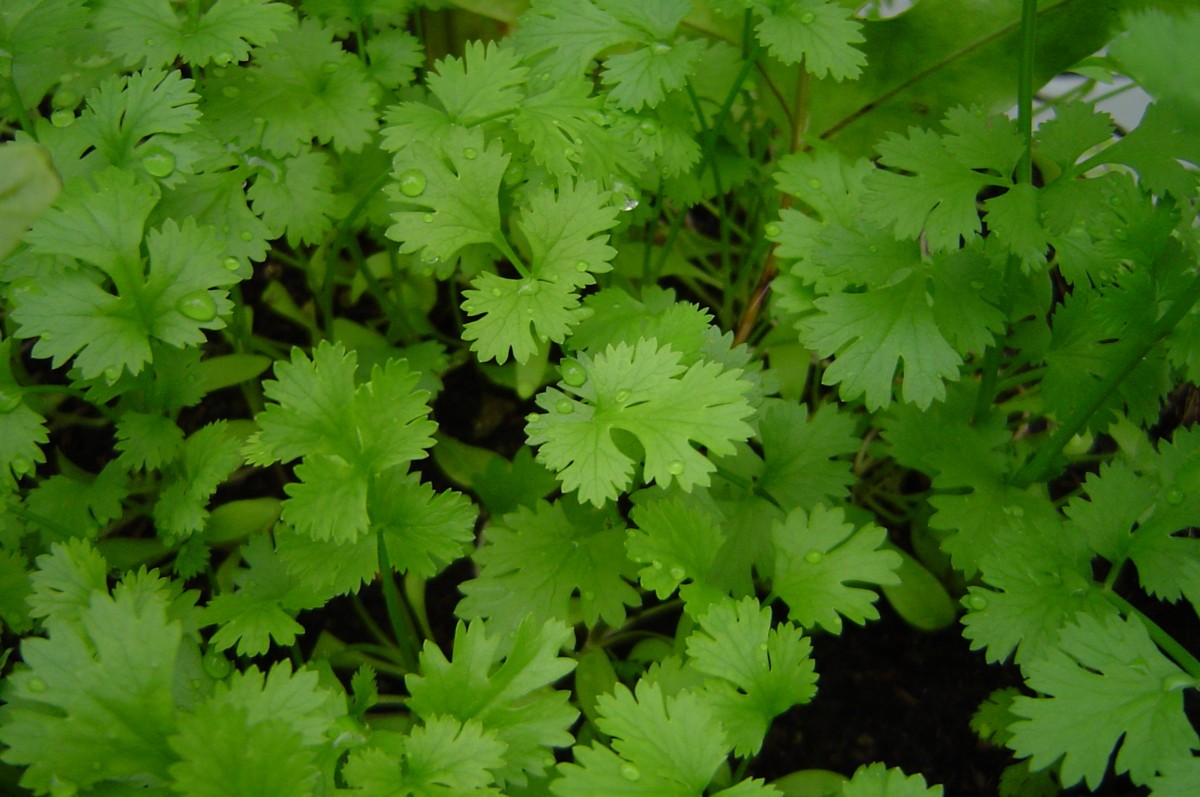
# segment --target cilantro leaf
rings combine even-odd
[[[527,426],[530,444],[540,445],[538,460],[557,471],[566,491],[578,490],[581,499],[599,506],[630,485],[635,460],[621,450],[612,434],[619,429],[637,437],[645,450],[644,476],[664,487],[676,480],[684,490],[707,483],[715,466],[693,447],[691,440],[706,447],[710,454],[721,455],[733,453],[733,441],[746,439],[752,431],[745,421],[752,411],[745,398],[750,386],[738,369],[727,370],[712,362],[701,361],[684,368],[679,353],[652,340],[639,340],[633,347],[620,343],[593,357],[582,353],[579,357],[581,384],[561,383],[575,398],[551,387],[537,397],[538,406],[547,412],[532,419]]]
[[[216,650],[225,650],[236,645],[240,656],[257,656],[266,653],[272,641],[281,646],[290,646],[304,629],[293,618],[301,610],[313,608],[321,604],[321,596],[316,596],[306,583],[288,572],[286,564],[276,553],[268,534],[253,535],[240,553],[247,567],[238,569],[231,579],[238,589],[221,593],[210,600],[204,612],[206,623],[220,625],[209,642]]]
[[[240,454],[241,441],[229,432],[227,422],[217,421],[203,427],[189,436],[182,446],[182,455],[177,463],[165,472],[160,494],[153,510],[157,533],[168,541],[176,542],[203,529],[209,515],[207,504],[217,489],[242,462]]]
[[[885,764],[877,762],[867,765],[862,765],[854,773],[849,781],[843,785],[841,794],[845,797],[942,797],[943,793],[942,785],[927,786],[924,777],[918,774],[908,776],[898,768],[887,768]]]
[[[14,91],[5,91],[0,100],[0,114],[10,119],[18,116],[17,101],[30,109],[38,107],[49,90],[79,66],[78,57],[80,53],[101,52],[104,46],[91,26],[94,11],[81,0],[23,0],[19,2],[6,2],[0,14],[0,50],[11,77]]]
[[[606,287],[585,297],[583,305],[590,313],[575,329],[567,345],[574,350],[602,351],[607,346],[622,343],[632,346],[640,339],[655,339],[681,353],[685,364],[691,364],[704,349],[707,333],[712,324],[712,315],[697,304],[676,300],[674,291],[656,286],[645,286],[639,299],[635,299],[619,287]]]
[[[33,589],[27,600],[30,616],[68,624],[76,624],[83,612],[87,610],[93,593],[106,591],[108,564],[93,545],[85,539],[76,537],[50,545],[50,553],[39,556],[36,561],[37,569],[28,575]]]
[[[540,622],[553,618],[570,623],[572,598],[577,594],[583,621],[589,628],[601,620],[615,628],[625,623],[625,606],[639,606],[640,596],[626,581],[633,577],[634,566],[625,555],[625,533],[614,512],[583,508],[567,497],[552,504],[541,501],[533,508],[521,507],[493,524],[486,532],[485,543],[472,556],[480,568],[478,576],[459,587],[465,596],[454,611],[465,619],[488,617],[494,630],[515,629],[526,616]]]
[[[123,463],[131,470],[143,469],[156,470],[175,459],[183,448],[184,437],[182,429],[172,420],[160,414],[152,414],[133,411],[126,411],[117,422],[115,434],[116,438],[115,448],[121,452],[117,460]]]
[[[276,156],[299,155],[313,140],[330,144],[338,151],[358,152],[378,127],[374,106],[379,96],[366,74],[362,62],[333,39],[332,32],[311,16],[295,27],[278,33],[274,41],[256,49],[251,64],[205,80],[206,119],[224,130],[225,136],[246,146],[260,146]]]
[[[727,731],[736,755],[745,757],[757,754],[772,719],[795,705],[807,703],[815,696],[817,677],[811,655],[811,644],[794,625],[784,623],[772,628],[770,610],[761,606],[756,599],[748,597],[736,603],[725,601],[715,604],[699,620],[697,629],[687,639],[687,651],[696,669],[715,678],[705,686],[714,707],[718,709],[718,719]]]
[[[344,696],[321,685],[314,670],[293,671],[289,662],[276,663],[266,675],[253,666],[218,684],[213,694],[191,712],[180,713],[177,732],[167,741],[178,758],[169,768],[177,790],[198,797],[214,797],[231,794],[250,794],[280,797],[313,791],[315,786],[332,792],[332,773],[321,773],[325,751],[330,744],[335,721],[346,714]]]
[[[467,129],[455,126],[434,146],[419,140],[397,153],[393,171],[396,181],[388,188],[392,196],[405,208],[393,214],[394,223],[386,230],[387,237],[400,243],[400,251],[407,253],[423,251],[423,260],[430,264],[453,260],[466,245],[493,243],[500,234],[499,187],[509,159],[497,140],[485,145],[483,132],[478,128]]]
[[[274,238],[285,234],[288,245],[294,247],[298,244],[316,244],[332,227],[332,216],[337,212],[337,198],[333,190],[337,174],[328,156],[320,151],[304,151],[294,157],[284,159],[281,165],[282,175],[269,176],[260,172],[245,194],[255,212],[260,215]]]
[[[1115,774],[1129,773],[1134,782],[1146,782],[1165,761],[1186,757],[1200,742],[1184,713],[1182,688],[1196,686],[1193,680],[1160,652],[1139,620],[1114,616],[1099,619],[1084,614],[1063,630],[1058,646],[1026,665],[1027,684],[1045,697],[1017,697],[1011,709],[1020,719],[1012,724],[1010,746],[1019,757],[1031,757],[1031,768],[1042,769],[1061,759],[1061,778],[1064,788],[1085,780],[1089,789],[1095,790],[1102,780],[1114,750],[1119,746],[1113,765]]]
[[[568,626],[554,620],[543,623],[523,622],[513,635],[489,635],[484,622],[460,623],[455,630],[453,661],[448,660],[436,645],[427,641],[421,654],[419,673],[407,675],[405,681],[410,695],[408,705],[415,715],[428,722],[436,715],[451,716],[464,723],[474,719],[508,746],[504,766],[496,772],[497,782],[524,784],[529,776],[540,776],[545,771],[548,748],[568,746],[573,739],[567,731],[578,713],[568,705],[566,692],[545,689],[574,668],[574,660],[556,655],[563,646],[570,645],[573,635]]]
[[[834,405],[821,405],[811,416],[802,405],[771,400],[762,411],[759,433],[763,447],[764,470],[756,481],[756,487],[764,491],[786,510],[797,507],[808,508],[823,500],[843,498],[853,479],[848,462],[833,459],[859,450],[860,442],[853,434],[855,421],[847,415],[840,414]]]
[[[866,63],[866,56],[854,45],[866,41],[861,32],[861,23],[854,18],[853,10],[828,0],[776,0],[766,3],[746,3],[757,10],[768,10],[755,29],[759,40],[775,58],[786,64],[804,63],[805,69],[817,78],[824,78],[827,74],[837,81],[857,77]]]
[[[357,355],[325,340],[315,349],[311,360],[297,348],[289,361],[276,364],[276,379],[264,382],[264,393],[272,403],[255,418],[261,430],[248,440],[244,452],[249,462],[262,465],[304,457],[296,472],[300,481],[285,488],[291,498],[284,504],[283,519],[316,539],[354,542],[368,529],[367,492],[375,475],[424,457],[436,425],[428,419],[427,392],[415,390],[420,375],[410,370],[407,360],[393,360],[373,368],[369,380],[356,386]]]
[[[484,119],[515,110],[523,95],[523,87],[528,71],[517,54],[510,49],[493,43],[490,47],[478,40],[466,43],[462,59],[449,56],[437,62],[435,70],[427,80],[428,89],[442,104],[451,122],[464,127],[472,127]]]
[[[177,59],[194,66],[204,66],[214,61],[219,65],[246,60],[252,46],[270,43],[278,32],[294,25],[293,12],[287,5],[266,0],[218,0],[205,10],[196,9],[194,18],[190,8],[182,18],[168,0],[123,0],[103,4],[96,15],[96,27],[108,33],[109,48],[130,66],[145,62],[149,67],[168,66]]]
[[[519,51],[533,58],[538,67],[547,69],[553,78],[568,78],[584,73],[591,60],[611,46],[629,41],[636,41],[640,36],[639,31],[615,15],[620,3],[595,3],[590,0],[534,0],[522,18],[522,23],[513,37],[514,47]]]
[[[936,399],[945,398],[945,380],[957,380],[962,360],[939,330],[927,296],[926,279],[915,271],[898,282],[863,293],[838,293],[818,299],[815,304],[820,314],[802,321],[801,340],[824,357],[834,356],[834,361],[824,373],[822,384],[839,386],[840,397],[848,401],[863,396],[868,410],[884,408],[891,402],[894,377],[900,360],[904,363],[903,399],[925,409]]]
[[[0,496],[15,486],[21,473],[46,460],[42,448],[48,441],[48,432],[44,417],[32,409],[24,399],[24,390],[17,382],[12,372],[12,338],[0,339]]]
[[[645,566],[637,573],[644,589],[654,590],[659,599],[667,599],[686,579],[699,584],[706,582],[725,539],[718,519],[692,502],[674,497],[637,506],[631,513],[638,528],[629,531],[625,545],[630,559]]]
[[[346,781],[352,788],[347,793],[364,797],[393,797],[399,793],[439,797],[501,794],[493,785],[493,771],[502,769],[505,745],[497,739],[494,732],[486,730],[476,721],[461,722],[451,717],[434,716],[423,725],[415,728],[406,736],[384,732],[373,734],[371,747],[352,752],[343,770]]]
[[[609,97],[620,108],[639,112],[644,107],[657,107],[668,93],[684,87],[697,62],[704,54],[706,47],[702,39],[678,40],[674,43],[658,41],[630,52],[611,55],[606,59],[602,79],[609,88]]]
[[[147,778],[165,781],[172,756],[165,741],[175,729],[176,713],[173,690],[176,657],[184,640],[180,621],[167,618],[168,598],[159,591],[141,592],[118,587],[112,596],[105,590],[92,590],[76,621],[57,620],[48,624],[49,638],[25,638],[20,648],[25,667],[7,677],[9,703],[0,726],[0,742],[7,746],[2,755],[5,762],[26,767],[20,785],[42,794],[54,788],[90,789],[104,782]]]
[[[771,530],[775,551],[775,566],[772,588],[788,605],[789,616],[805,628],[818,626],[836,634],[841,633],[843,617],[861,625],[880,616],[873,602],[879,597],[871,590],[849,584],[891,585],[900,582],[894,572],[902,563],[898,555],[880,547],[887,537],[885,530],[871,523],[857,529],[852,523],[845,522],[843,510],[818,504],[809,513],[802,509],[794,509],[783,522],[776,522]]]

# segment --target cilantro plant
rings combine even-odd
[[[1123,777],[1156,797],[1191,795],[1200,787],[1196,615],[1200,608],[1200,435],[1184,400],[1200,381],[1200,70],[1200,13],[1187,0],[1004,0],[980,5],[924,0],[885,20],[889,4],[820,0],[186,0],[8,0],[0,5],[0,751],[6,785],[34,795],[596,795],[924,797],[943,788],[881,760],[848,772],[763,772],[759,759],[776,720],[823,698],[813,639],[880,619],[883,602],[917,634],[956,626],[982,658],[1019,669],[1022,685],[988,697],[971,724],[982,740],[1012,752],[1000,795],[1048,794]],[[1124,130],[1087,98],[1128,78],[1153,97],[1139,124]],[[1038,92],[1066,70],[1085,84],[1053,99]]]

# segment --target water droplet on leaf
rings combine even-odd
[[[619,389],[614,396],[615,401],[619,403],[623,403],[630,398],[631,392],[627,389]]]
[[[684,463],[678,460],[674,460],[668,464],[667,471],[673,475],[679,475],[683,473],[684,469]]]
[[[217,314],[216,303],[207,292],[197,292],[180,298],[176,304],[176,309],[184,316],[194,321],[205,322],[213,320]]]
[[[979,611],[985,610],[988,604],[987,599],[979,595],[972,595],[968,598],[967,603],[972,610]]]
[[[782,230],[781,225],[777,222],[770,222],[764,226],[764,233],[767,238],[776,238],[781,234]]]
[[[638,125],[639,129],[644,135],[649,136],[656,135],[659,131],[659,125],[654,119],[644,119]]]
[[[252,233],[247,230],[243,230],[239,235],[240,239],[245,242],[250,242],[254,237]]]
[[[569,399],[565,398],[557,402],[555,407],[557,412],[561,414],[571,414],[575,408],[575,403]]]
[[[108,366],[103,373],[104,379],[110,384],[115,383],[120,378],[123,369],[112,366]]]
[[[141,160],[142,167],[150,176],[158,178],[165,178],[174,172],[176,163],[175,156],[170,152],[164,149],[156,147],[148,150]]]
[[[671,51],[672,47],[668,42],[658,41],[652,44],[650,48],[653,53],[659,55],[665,54]]]
[[[237,272],[240,268],[240,261],[236,258],[231,256],[225,258],[222,264],[225,269],[231,272]]]
[[[532,423],[538,420],[540,416],[538,413],[530,413],[525,416],[526,423]]]
[[[817,564],[823,561],[825,554],[819,550],[813,549],[805,554],[805,561],[810,564]]]
[[[60,109],[51,113],[50,120],[52,125],[59,128],[65,128],[70,126],[75,122],[76,118],[74,112],[68,109]]]
[[[540,282],[536,279],[531,279],[522,283],[518,288],[516,292],[518,295],[525,296],[532,296],[537,295],[540,291]]]
[[[52,106],[57,109],[68,108],[73,108],[79,103],[79,95],[74,91],[67,89],[61,89],[52,97]]]
[[[561,373],[563,382],[572,387],[578,387],[584,384],[586,380],[586,373],[579,363],[572,361],[561,366]]]
[[[580,273],[588,271],[589,265],[587,261],[579,260],[575,265],[575,270]]]
[[[818,190],[822,188],[822,183],[819,179],[815,178],[809,178],[808,183],[809,187],[814,190]]]
[[[577,154],[577,152],[575,148],[568,146],[563,149],[563,157],[569,160],[575,158]]]
[[[661,570],[663,567],[663,563],[658,560],[653,560],[651,563],[651,567],[656,570]]]
[[[503,295],[503,291],[499,288],[492,288],[491,291],[492,296],[498,298]]]
[[[816,19],[816,15],[813,11],[808,11],[803,13],[800,17],[800,22],[803,24],[812,24]]]
[[[636,781],[640,779],[641,774],[638,768],[632,764],[628,763],[623,763],[620,768],[620,773],[623,778],[629,781]]]
[[[431,213],[425,213],[423,216],[423,222],[427,224],[434,222],[434,215]]]
[[[427,179],[423,171],[416,169],[407,169],[400,173],[397,178],[397,182],[401,193],[406,196],[411,198],[420,196],[426,190],[427,184]]]
[[[671,578],[676,581],[682,581],[687,575],[685,570],[681,567],[671,567],[669,571]]]
[[[235,86],[224,86],[221,91],[222,95],[230,99],[236,99],[240,94],[240,89]]]
[[[1183,502],[1185,496],[1183,490],[1177,487],[1171,487],[1166,491],[1165,498],[1168,504],[1177,506]]]
[[[468,160],[472,160],[477,158],[478,154],[477,149],[470,147],[468,147],[463,149],[463,157]]]

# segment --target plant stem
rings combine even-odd
[[[417,631],[394,579],[383,534],[379,531],[377,538],[379,576],[388,616],[403,664],[411,673],[418,669],[418,646]]]
[[[1192,677],[1200,681],[1200,661],[1175,640],[1172,636],[1121,596],[1111,591],[1104,591],[1106,598],[1118,608],[1126,617],[1135,616],[1146,628],[1151,638],[1172,660]]]

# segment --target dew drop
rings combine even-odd
[[[540,416],[538,413],[530,413],[525,416],[526,423],[533,423],[537,421]]]
[[[431,213],[425,213],[422,218],[424,223],[428,224],[434,222],[434,215]]]
[[[620,768],[620,773],[623,778],[631,782],[639,780],[641,776],[640,770],[637,767],[630,763],[623,763]]]
[[[221,92],[224,97],[231,99],[237,98],[240,94],[240,89],[235,86],[226,86],[222,88]]]
[[[569,160],[576,157],[577,153],[576,149],[572,147],[568,146],[563,149],[563,157]]]
[[[225,269],[231,272],[237,272],[240,268],[240,261],[236,258],[231,256],[225,258],[222,264]]]
[[[184,316],[194,321],[205,322],[213,320],[217,314],[216,303],[207,292],[201,291],[180,298],[176,304],[176,309]]]
[[[147,47],[152,47],[156,45],[156,40],[152,38],[148,37],[144,41],[144,45]]]
[[[816,14],[811,11],[807,11],[800,16],[800,22],[807,25],[813,23],[816,19]]]
[[[619,389],[614,396],[615,401],[619,403],[623,403],[627,401],[630,397],[631,393],[628,389]]]
[[[536,279],[531,279],[522,283],[518,288],[516,292],[518,295],[525,296],[532,296],[537,295],[540,291],[540,281]]]
[[[23,396],[19,390],[15,389],[10,389],[4,386],[0,385],[0,415],[7,415],[13,412],[22,404]]]
[[[494,288],[490,290],[492,296],[498,298],[503,295],[503,291],[499,288]]]
[[[222,51],[214,56],[213,60],[216,65],[221,66],[225,66],[234,61],[234,55],[228,51]]]
[[[823,561],[825,554],[819,550],[813,549],[805,553],[805,561],[810,564],[817,564]]]
[[[162,148],[156,147],[148,150],[141,160],[142,167],[150,176],[158,178],[166,178],[175,171],[176,160],[174,154]]]
[[[671,567],[669,571],[671,578],[676,581],[682,581],[687,575],[685,570],[681,567]]]
[[[781,225],[777,222],[770,222],[764,226],[764,233],[767,238],[776,238],[781,234],[782,230]]]
[[[477,149],[470,147],[468,147],[463,149],[463,157],[468,160],[473,160],[477,158],[478,154]]]
[[[1165,499],[1167,503],[1175,506],[1179,505],[1184,501],[1184,491],[1177,487],[1170,487],[1165,494]]]
[[[651,119],[644,119],[638,125],[639,129],[644,135],[649,136],[656,135],[659,131],[659,126],[657,122]]]
[[[650,48],[652,52],[657,55],[663,55],[671,51],[672,47],[668,42],[658,41],[652,44]]]
[[[120,378],[123,369],[112,366],[108,366],[103,373],[104,379],[110,384],[115,383]]]
[[[668,464],[667,471],[673,475],[679,475],[683,473],[684,469],[684,463],[678,460],[674,460]]]
[[[970,608],[975,611],[981,611],[987,608],[988,603],[987,599],[980,595],[972,595],[968,598],[967,602]]]
[[[637,198],[630,196],[626,196],[622,209],[623,212],[628,212],[636,209],[639,205],[639,201]]]
[[[427,265],[437,265],[440,261],[440,257],[437,255],[430,252],[426,251],[421,260],[421,262]]]
[[[254,237],[252,233],[247,230],[243,230],[239,235],[240,239],[245,242],[250,242]]]
[[[427,184],[427,179],[423,171],[414,168],[405,170],[398,175],[397,180],[400,192],[404,195],[411,198],[420,196],[426,190]]]
[[[586,380],[586,373],[580,364],[572,361],[565,364],[561,368],[562,381],[572,387],[578,387],[584,384]]]
[[[663,563],[658,560],[653,560],[651,563],[651,567],[656,570],[659,570],[663,569]]]
[[[563,398],[558,401],[555,406],[556,411],[560,414],[570,414],[574,412],[575,407],[575,403],[569,399]]]
[[[52,125],[59,128],[65,128],[70,126],[75,122],[76,118],[74,112],[68,109],[60,109],[51,113],[50,120]]]
[[[575,264],[575,270],[580,273],[588,271],[589,267],[589,262],[581,260]]]
[[[876,244],[872,244],[868,246],[868,251],[873,254],[878,254],[879,248]]]
[[[52,99],[52,105],[56,108],[74,108],[79,102],[79,95],[74,91],[67,89],[63,89],[55,93]]]
[[[809,178],[808,183],[809,187],[814,190],[820,190],[822,186],[822,182],[817,178]]]

